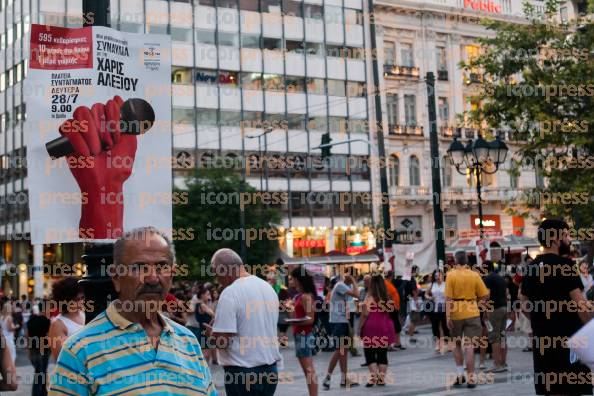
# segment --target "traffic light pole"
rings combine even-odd
[[[445,244],[444,235],[445,231],[443,221],[443,215],[441,205],[441,198],[440,165],[440,160],[438,144],[437,127],[436,113],[435,92],[435,78],[433,72],[427,72],[426,79],[428,98],[428,112],[430,132],[430,141],[431,161],[433,200],[434,228],[436,232],[435,238],[436,248],[437,266],[442,268],[445,263]]]
[[[85,295],[85,300],[93,302],[93,311],[85,311],[87,323],[100,313],[106,309],[109,301],[116,298],[116,293],[111,280],[107,272],[107,266],[113,262],[113,244],[109,243],[89,243],[84,245],[84,252],[82,259],[86,266],[86,273],[80,283]],[[83,0],[83,20],[86,26],[110,26],[110,21],[109,0]]]
[[[370,36],[372,67],[374,87],[373,92],[375,103],[376,133],[379,162],[386,158],[384,142],[383,128],[382,109],[381,102],[378,57],[376,37],[375,18],[373,0],[368,0],[368,7],[370,26]],[[380,183],[382,208],[383,226],[385,231],[391,230],[390,203],[388,188],[386,166],[380,166]],[[386,266],[391,258],[393,241],[389,238],[384,238],[384,262]]]

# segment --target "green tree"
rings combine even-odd
[[[187,204],[174,205],[173,224],[175,230],[182,230],[176,241],[178,263],[186,265],[192,278],[208,277],[207,268],[213,253],[220,248],[230,248],[240,254],[243,231],[240,227],[240,197],[243,196],[246,234],[246,263],[250,265],[264,265],[274,261],[278,246],[276,228],[280,223],[281,215],[278,209],[267,207],[256,196],[257,191],[233,171],[226,169],[199,169],[199,175],[187,178],[187,189],[175,191],[176,195],[187,194]],[[192,230],[193,236],[189,236],[188,230]]]
[[[479,71],[483,73],[482,83],[472,99],[481,105],[465,114],[488,138],[490,129],[507,129],[513,131],[517,139],[523,142],[520,154],[515,160],[536,167],[548,180],[548,185],[538,190],[544,215],[563,217],[573,222],[576,228],[592,227],[594,220],[594,207],[589,196],[594,189],[594,91],[594,25],[588,17],[562,23],[559,17],[559,0],[546,0],[544,15],[526,3],[524,7],[528,17],[525,24],[488,20],[482,22],[493,34],[488,38],[479,40],[483,48],[481,55],[460,65],[467,71]]]

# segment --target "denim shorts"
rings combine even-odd
[[[330,323],[330,331],[332,336],[335,337],[348,337],[349,335],[349,324],[347,323]]]
[[[316,341],[315,336],[311,333],[306,334],[294,334],[295,348],[295,353],[298,358],[312,357]]]

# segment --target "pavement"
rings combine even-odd
[[[482,375],[483,382],[474,389],[448,387],[455,375],[455,366],[452,354],[448,352],[443,356],[434,352],[430,326],[420,326],[416,344],[411,343],[407,337],[403,336],[403,344],[407,349],[403,351],[388,352],[389,363],[387,380],[388,384],[384,387],[364,388],[368,378],[368,369],[360,366],[364,361],[361,349],[358,357],[349,357],[349,375],[360,382],[361,386],[345,390],[339,386],[340,376],[339,367],[335,369],[330,390],[326,391],[322,389],[321,380],[326,371],[331,352],[321,352],[314,358],[316,371],[320,379],[319,395],[324,396],[376,395],[383,396],[450,395],[476,395],[503,396],[511,395],[522,396],[535,394],[532,379],[532,354],[521,351],[527,344],[527,338],[519,332],[509,333],[508,338],[509,351],[507,361],[511,371],[504,373]],[[304,374],[294,354],[294,350],[290,344],[288,348],[282,349],[284,367],[280,370],[281,380],[276,392],[276,396],[307,396],[307,391]],[[4,392],[1,394],[25,396],[31,395],[31,387],[33,371],[24,350],[19,350],[17,358],[17,372],[21,379],[17,392]],[[211,370],[220,395],[225,395],[223,385],[223,372],[220,366],[212,366]],[[487,367],[491,367],[492,361],[487,360]],[[475,362],[478,367],[478,354]]]

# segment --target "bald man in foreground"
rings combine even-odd
[[[232,249],[219,249],[211,258],[211,269],[224,289],[220,296],[212,329],[207,329],[207,335],[212,335],[209,342],[219,350],[219,362],[225,369],[225,389],[228,396],[244,395],[265,396],[273,396],[278,382],[277,362],[281,360],[277,336],[277,327],[279,308],[279,301],[275,291],[267,282],[247,272],[241,259]]]

